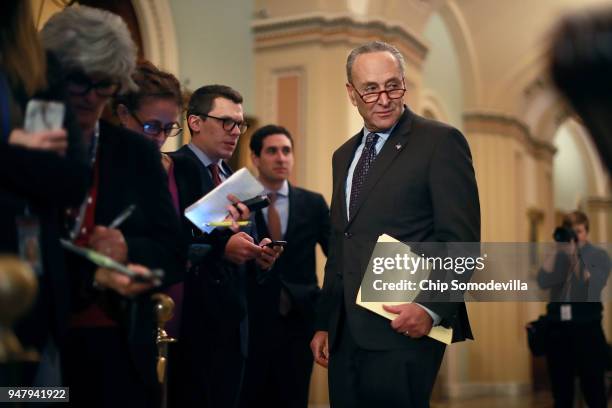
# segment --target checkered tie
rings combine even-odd
[[[374,133],[367,134],[365,145],[354,171],[352,181],[349,208],[349,219],[353,216],[357,208],[357,205],[361,189],[367,178],[368,173],[376,157],[376,151],[375,147],[379,137],[380,136]]]

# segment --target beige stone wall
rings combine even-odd
[[[254,66],[239,67],[244,86],[253,90],[250,115],[261,125],[272,122],[287,125],[296,137],[296,167],[293,181],[297,184],[322,193],[328,201],[331,197],[331,157],[334,150],[362,127],[362,121],[346,96],[344,63],[347,55],[354,46],[373,39],[381,39],[397,45],[406,56],[408,67],[406,102],[418,113],[424,108],[439,119],[450,116],[444,100],[423,86],[423,66],[429,51],[437,45],[423,40],[423,32],[434,12],[442,19],[452,39],[459,64],[463,97],[462,128],[472,151],[481,200],[483,240],[489,242],[516,242],[530,239],[530,218],[534,221],[538,241],[548,241],[555,224],[554,183],[564,182],[553,178],[554,151],[552,144],[556,130],[570,114],[553,90],[545,73],[547,34],[559,15],[567,10],[603,3],[599,0],[542,0],[534,1],[448,0],[253,0],[254,17],[241,14],[240,19],[219,15],[225,28],[214,34],[220,40],[237,41],[234,25],[251,26],[253,46],[249,57]],[[531,382],[531,358],[526,346],[524,324],[542,312],[543,304],[490,303],[467,305],[477,341],[449,346],[437,387],[438,395],[461,396],[478,393],[514,393],[529,389]],[[588,173],[592,192],[581,205],[593,220],[592,239],[604,241],[612,238],[612,215],[608,179],[587,143],[582,151],[590,164]],[[324,406],[327,402],[326,371],[317,367],[314,372],[311,390],[311,404]],[[180,61],[188,53],[200,52],[208,56],[196,37],[180,37],[176,46]],[[41,23],[53,12],[54,2],[31,0],[35,11],[41,10]],[[220,0],[206,0],[193,13],[206,13],[208,2],[218,8]],[[606,311],[605,328],[612,335],[612,317]],[[324,259],[319,253],[318,272],[321,278]],[[240,162],[247,164],[248,155],[243,149]],[[217,68],[223,66],[223,58],[219,57]]]

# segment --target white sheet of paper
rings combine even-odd
[[[206,226],[206,223],[217,222],[224,220],[228,212],[226,208],[231,203],[227,198],[227,194],[232,194],[242,201],[249,199],[264,192],[264,187],[250,172],[247,168],[242,168],[233,174],[226,180],[192,205],[185,210],[185,216],[201,230],[206,233],[210,233],[216,227]]]
[[[395,306],[407,303],[410,301],[402,302],[374,302],[362,301],[361,294],[361,286],[356,297],[356,304],[370,311],[390,320],[394,320],[398,315],[385,311],[383,308],[383,304],[390,306]],[[431,328],[430,332],[427,336],[448,345],[452,342],[453,329],[440,326],[435,326]],[[382,234],[378,239],[377,242],[381,243],[388,242],[401,242],[386,234]],[[404,244],[410,253],[412,253],[410,247]]]

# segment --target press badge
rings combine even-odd
[[[570,305],[561,305],[560,309],[561,315],[561,321],[571,321],[572,319],[572,306]]]
[[[23,260],[29,263],[37,276],[41,276],[43,271],[42,264],[42,257],[40,245],[40,224],[38,218],[29,214],[28,216],[20,216],[16,218],[19,256]]]

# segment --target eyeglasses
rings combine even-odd
[[[222,126],[225,131],[230,132],[236,127],[239,129],[241,135],[245,133],[249,126],[246,121],[236,121],[230,118],[221,118],[206,114],[196,114],[197,116],[204,117],[212,118],[218,120],[222,122]]]
[[[80,73],[75,73],[67,76],[67,89],[71,94],[81,96],[85,95],[94,89],[97,95],[101,97],[111,97],[115,95],[119,88],[119,83],[110,79],[106,79],[95,82],[90,79],[87,75]]]
[[[380,98],[381,94],[386,93],[387,97],[392,100],[399,99],[403,97],[406,91],[405,86],[402,79],[402,88],[385,89],[385,90],[373,92],[367,92],[363,94],[359,93],[359,92],[352,82],[349,82],[357,94],[361,98],[363,102],[369,104],[377,102]]]
[[[184,131],[177,122],[173,122],[163,126],[159,120],[142,121],[138,118],[136,114],[130,111],[130,115],[136,120],[143,129],[144,133],[151,136],[155,136],[159,135],[162,130],[166,137],[174,137],[179,135]]]

